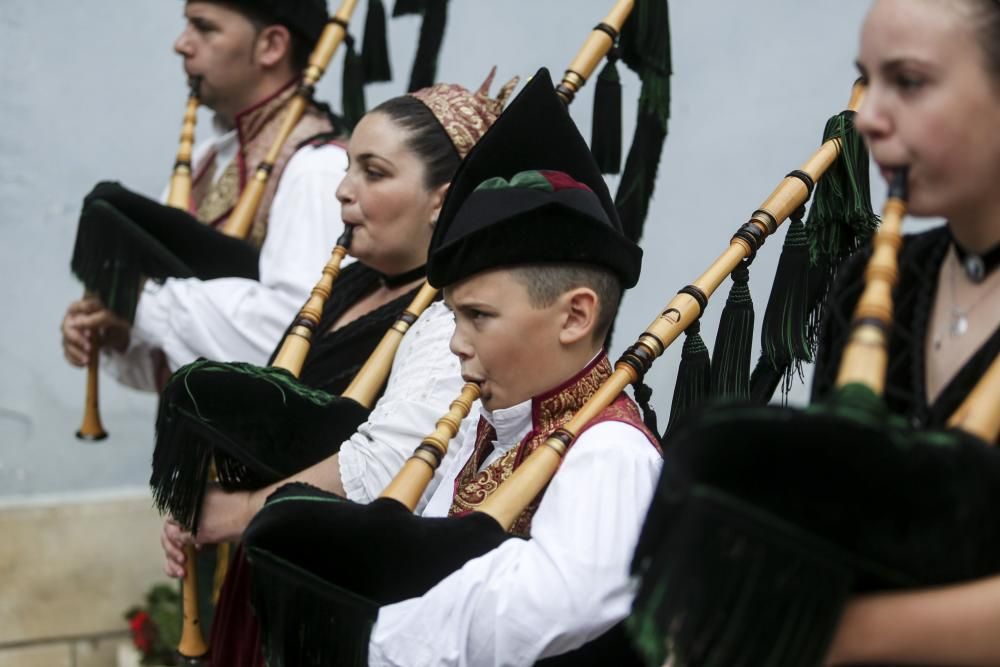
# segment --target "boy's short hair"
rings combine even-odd
[[[604,341],[615,318],[619,307],[623,291],[621,282],[614,272],[604,267],[581,263],[539,263],[514,266],[508,268],[513,278],[525,286],[531,305],[537,308],[543,308],[552,305],[560,296],[573,289],[583,287],[593,290],[598,298],[598,312],[593,334],[593,341]]]

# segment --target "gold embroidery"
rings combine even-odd
[[[236,120],[238,127],[243,170],[241,175],[238,157],[230,162],[220,178],[213,183],[212,178],[217,165],[210,165],[194,185],[193,194],[198,220],[207,224],[215,223],[227,215],[237,203],[243,184],[249,182],[258,166],[264,159],[280,129],[296,90],[295,86],[290,86],[268,101],[239,115]],[[327,116],[311,105],[283,145],[267,183],[247,240],[259,248],[266,237],[270,207],[285,166],[301,143],[311,137],[331,130],[332,126]]]
[[[477,465],[496,437],[495,432],[484,419],[480,422],[474,452],[456,479],[454,496],[449,515],[461,515],[475,510],[503,481],[507,479],[526,457],[541,445],[553,432],[567,423],[575,413],[613,372],[607,357],[603,355],[596,363],[561,389],[533,401],[533,418],[532,429],[523,441],[481,471],[477,471]],[[637,406],[623,393],[593,420],[590,425],[611,420],[624,422],[643,430],[655,445],[655,437],[646,430]],[[541,500],[541,493],[517,519],[510,533],[529,538],[532,518]]]
[[[204,194],[198,202],[196,216],[198,220],[204,223],[210,223],[224,216],[235,206],[239,192],[239,171],[237,163],[234,159],[228,164],[220,177]]]

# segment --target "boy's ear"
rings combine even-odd
[[[559,335],[561,344],[567,345],[575,343],[585,339],[590,340],[594,338],[594,330],[597,323],[599,311],[599,299],[595,291],[587,287],[576,287],[561,295],[563,322]]]

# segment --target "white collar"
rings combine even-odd
[[[493,426],[497,434],[497,439],[494,444],[497,451],[502,453],[508,451],[520,443],[532,428],[532,412],[533,402],[531,398],[523,402],[510,407],[491,411],[482,408],[480,415]]]

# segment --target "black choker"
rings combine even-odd
[[[982,283],[1000,264],[1000,244],[996,245],[984,254],[978,255],[965,251],[952,237],[952,242],[961,265],[968,279],[975,283]]]
[[[392,276],[380,273],[378,274],[380,282],[384,288],[393,289],[407,284],[425,276],[426,274],[426,265],[422,265],[418,267],[406,272]]]

